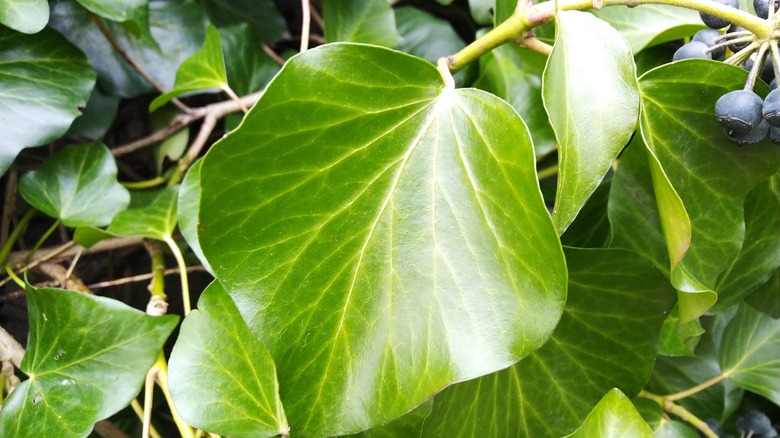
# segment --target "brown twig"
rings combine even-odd
[[[129,143],[116,147],[111,150],[112,154],[116,157],[131,153],[141,149],[158,143],[170,137],[178,132],[197,119],[191,114],[186,114],[175,117],[171,123],[166,127],[147,136]]]
[[[317,8],[311,8],[310,11],[311,15],[311,19],[318,25],[320,29],[324,29],[324,22],[322,17],[316,9]]]
[[[91,19],[96,25],[101,33],[107,41],[118,54],[153,87],[162,94],[166,92],[165,88],[143,69],[119,44],[106,27],[99,16],[89,11],[88,13]],[[188,114],[193,110],[176,98],[174,98],[170,101],[181,110]]]
[[[274,51],[273,50],[269,45],[265,43],[261,43],[261,46],[264,52],[273,60],[282,67],[285,63],[285,60]]]
[[[133,276],[125,277],[113,280],[109,280],[88,285],[87,287],[91,289],[98,289],[110,287],[149,280],[153,278],[154,273],[149,273],[145,274],[141,274]],[[195,266],[188,266],[186,270],[188,273],[195,272],[206,272],[205,268],[199,264]],[[179,268],[170,268],[163,271],[164,276],[179,274]]]

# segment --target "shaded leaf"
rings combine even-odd
[[[178,412],[187,423],[204,430],[222,435],[259,437],[290,433],[278,393],[278,387],[274,362],[267,350],[250,331],[232,300],[216,280],[203,293],[198,302],[198,309],[191,312],[184,320],[169,362],[169,386],[172,398]]]
[[[667,356],[694,356],[694,350],[698,344],[700,337],[704,332],[698,319],[685,322],[680,322],[679,308],[675,307],[665,321],[661,331],[659,342],[659,354]]]
[[[150,33],[156,44],[143,41],[119,23],[105,22],[105,26],[121,47],[150,75],[166,89],[172,88],[178,66],[203,44],[207,22],[206,15],[193,0],[148,0]],[[111,46],[84,9],[72,0],[62,0],[53,4],[50,25],[83,51],[98,73],[98,79],[103,89],[109,94],[128,98],[155,91],[153,87],[134,70]]]
[[[114,158],[106,146],[99,142],[68,146],[47,159],[39,169],[24,174],[19,182],[19,191],[28,203],[51,217],[61,219],[63,224],[69,227],[88,226],[101,226],[109,224],[115,215],[126,208],[130,200],[129,192],[116,181],[117,170]]]
[[[4,25],[19,32],[30,34],[38,33],[45,27],[49,19],[49,6],[47,0],[0,0],[0,24]]]
[[[37,289],[28,285],[27,292],[30,327],[29,340],[21,368],[29,377],[16,388],[5,402],[0,413],[0,435],[20,438],[31,437],[87,437],[96,422],[112,415],[130,403],[141,389],[145,375],[150,368],[167,338],[177,324],[178,317],[171,315],[152,317],[112,299],[57,289]]]
[[[104,94],[97,86],[92,92],[87,103],[80,116],[75,119],[65,135],[81,136],[91,140],[95,140],[104,136],[110,127],[116,117],[119,104],[121,99],[116,96],[111,96]]]
[[[229,85],[240,97],[263,89],[279,70],[280,66],[267,55],[257,43],[248,26],[244,25],[237,25],[220,29],[220,33],[225,61],[226,71]]]
[[[386,0],[323,0],[323,6],[324,35],[326,42],[359,42],[389,47],[393,47],[400,42],[401,38],[396,29],[395,15],[391,6]]]
[[[0,62],[4,66],[0,72],[0,125],[3,131],[0,141],[0,175],[4,174],[19,152],[24,148],[41,145],[53,141],[66,132],[73,121],[80,114],[78,107],[84,106],[95,84],[95,74],[84,55],[54,31],[46,29],[33,36],[18,33],[10,29],[0,27]],[[51,81],[51,77],[56,77],[57,81]]]
[[[697,11],[669,5],[649,4],[639,8],[630,8],[626,6],[619,5],[592,11],[593,14],[611,24],[626,40],[635,54],[650,46],[682,39],[690,36],[700,29],[705,28]]]
[[[471,15],[475,22],[481,25],[489,25],[493,23],[493,12],[495,8],[496,0],[469,0],[469,7]]]
[[[375,427],[360,433],[347,436],[358,438],[384,438],[407,437],[420,437],[421,435],[424,422],[430,414],[433,404],[433,399],[430,399],[411,411],[396,419],[387,424]]]
[[[201,187],[200,182],[200,171],[202,160],[199,160],[192,165],[185,176],[179,192],[178,203],[178,215],[180,231],[190,248],[205,268],[211,273],[213,272],[201,249],[198,236],[198,216],[200,204]]]
[[[644,398],[636,397],[632,402],[639,413],[647,423],[654,433],[656,438],[699,438],[697,431],[685,423],[677,420],[671,420],[667,414],[666,416],[657,402]]]
[[[777,292],[780,288],[780,268],[774,272],[771,278],[750,295],[746,301],[749,304],[755,309],[764,313],[774,318],[780,318],[780,296]]]
[[[436,67],[415,57],[373,46],[335,43],[312,49],[290,60],[240,126],[208,152],[201,169],[200,244],[219,280],[231,294],[254,333],[269,349],[277,364],[282,398],[292,430],[316,435],[358,432],[402,415],[450,383],[482,375],[510,365],[540,345],[549,336],[561,313],[567,284],[562,251],[539,192],[535,175],[533,149],[525,126],[508,104],[482,90],[446,90]]]
[[[114,218],[106,232],[116,236],[133,236],[161,240],[165,240],[166,236],[170,237],[175,229],[177,221],[177,211],[176,204],[178,192],[173,188],[167,188],[156,194],[151,202],[140,207],[132,207],[122,211]]]
[[[559,11],[556,18],[558,34],[544,74],[543,101],[559,143],[559,165],[558,182],[553,219],[559,234],[563,233],[575,217],[587,199],[599,185],[616,157],[627,143],[635,129],[639,108],[634,61],[628,44],[611,26],[588,13],[577,11]]]
[[[190,57],[183,62],[177,72],[173,89],[158,97],[150,104],[150,111],[154,111],[174,98],[188,92],[203,90],[217,91],[222,90],[229,91],[225,66],[219,32],[213,25],[208,25],[205,42],[201,48]]]
[[[585,248],[600,248],[607,247],[611,240],[611,230],[608,215],[608,204],[611,185],[611,180],[605,180],[597,189],[584,205],[576,219],[572,223],[561,237],[562,245]]]
[[[567,264],[569,271],[569,294],[564,314],[552,337],[543,347],[509,369],[447,388],[435,397],[433,412],[425,424],[425,436],[462,437],[505,437],[509,436],[558,437],[571,433],[583,422],[591,409],[609,388],[618,387],[627,393],[636,394],[642,389],[653,367],[659,330],[674,301],[674,291],[649,262],[626,250],[582,249],[566,248]]]
[[[639,80],[643,107],[641,122],[642,134],[652,157],[651,163],[661,219],[672,262],[672,282],[679,291],[692,293],[680,293],[682,321],[693,319],[714,303],[713,289],[719,276],[732,263],[739,253],[745,235],[743,208],[747,194],[780,167],[780,150],[766,142],[746,148],[738,148],[726,138],[713,115],[716,100],[725,93],[743,86],[747,73],[740,68],[706,60],[686,60],[653,69]],[[659,198],[661,193],[679,197],[684,206],[671,211],[676,202]],[[690,220],[690,235],[681,225],[686,215]],[[756,91],[766,92],[764,84],[757,84]],[[690,306],[684,299],[698,301]],[[717,206],[717,214],[712,214],[713,206]]]
[[[472,86],[492,93],[505,100],[512,105],[529,127],[534,143],[537,157],[545,155],[554,150],[557,145],[556,139],[542,101],[542,75],[547,58],[540,54],[519,47],[513,44],[503,44],[479,58],[480,75]]]
[[[614,389],[607,393],[590,413],[580,428],[567,437],[574,438],[588,438],[597,436],[601,438],[623,437],[638,438],[655,438],[653,432],[638,413],[629,399],[619,389]]]
[[[729,324],[724,333],[718,360],[723,374],[732,382],[745,389],[763,396],[780,406],[780,346],[780,321],[753,309],[749,306],[742,304],[736,314]]]
[[[213,23],[220,28],[245,23],[250,24],[252,31],[261,41],[270,42],[275,42],[287,33],[287,27],[285,19],[279,11],[273,0],[198,0],[199,4],[205,9]]]
[[[150,33],[149,20],[149,8],[148,4],[149,0],[113,0],[109,1],[93,0],[76,0],[81,5],[96,15],[116,22],[123,23],[123,27],[127,29],[135,35],[152,43],[153,39]]]

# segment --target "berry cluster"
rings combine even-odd
[[[780,145],[780,92],[777,88],[777,79],[780,75],[780,53],[777,40],[760,41],[750,32],[721,18],[702,13],[701,19],[708,28],[701,30],[694,35],[692,41],[680,47],[674,55],[674,61],[691,58],[722,59],[726,53],[726,47],[734,53],[725,62],[734,65],[739,65],[750,72],[744,89],[728,92],[717,101],[715,109],[716,117],[728,138],[739,145],[747,145],[757,143],[768,137],[774,143]],[[754,8],[759,18],[770,19],[780,8],[780,0],[753,0]],[[760,76],[769,83],[772,90],[764,100],[753,91],[756,80]],[[739,0],[714,0],[729,7],[739,8]],[[721,33],[720,29],[729,26],[725,33]]]
[[[769,418],[764,413],[756,411],[750,411],[737,419],[736,426],[736,431],[740,434],[738,438],[771,438],[778,437],[778,432],[773,427]],[[715,420],[709,418],[706,422],[708,426],[718,437],[729,438],[735,438],[734,436],[723,432],[721,425]],[[700,431],[699,436],[705,437]]]

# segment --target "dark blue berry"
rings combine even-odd
[[[673,60],[676,61],[684,59],[699,58],[708,59],[712,59],[712,55],[706,51],[710,48],[705,43],[698,41],[691,41],[691,42],[683,45],[674,53]]]
[[[776,435],[776,431],[772,427],[771,422],[765,414],[757,411],[750,411],[739,418],[736,423],[736,428],[739,433],[746,434],[752,432],[753,435],[760,435],[771,434],[773,431]]]
[[[732,43],[727,46],[734,52],[737,52],[742,49],[746,47],[750,44],[750,41],[744,41],[746,42]],[[740,26],[736,25],[732,25],[727,29],[727,34],[730,34],[738,32],[743,32],[747,30]]]
[[[711,28],[716,29],[720,29],[729,25],[728,21],[718,17],[713,16],[708,14],[700,13],[700,16],[705,25]],[[719,3],[735,8],[739,8],[739,0],[713,0]]]
[[[775,127],[780,127],[780,89],[773,89],[767,96],[764,101],[762,110],[765,120],[771,125]]]
[[[763,101],[758,95],[751,91],[747,90],[737,90],[726,93],[717,100],[715,107],[715,112],[717,120],[727,131],[731,131],[738,134],[747,134],[763,120]]]
[[[725,133],[728,139],[741,146],[745,146],[755,144],[765,139],[769,133],[770,125],[763,119],[758,125],[746,133],[738,133],[734,131],[724,130]]]
[[[701,42],[705,44],[709,47],[712,47],[718,43],[717,39],[722,37],[722,33],[715,29],[706,28],[700,30],[693,35],[692,41],[697,41]],[[725,55],[726,47],[724,46],[710,52],[712,59],[720,59]]]
[[[777,9],[777,4],[776,0],[753,0],[754,9],[757,16],[765,19],[774,14]]]

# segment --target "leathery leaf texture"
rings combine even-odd
[[[487,92],[446,88],[438,71],[428,61],[376,46],[340,43],[320,46],[290,59],[239,128],[209,150],[201,169],[200,243],[206,257],[251,329],[270,352],[276,363],[281,398],[292,434],[329,435],[352,433],[389,421],[414,408],[447,385],[506,368],[543,344],[560,319],[566,295],[567,277],[562,249],[541,197],[535,175],[533,147],[526,126],[509,105]]]

